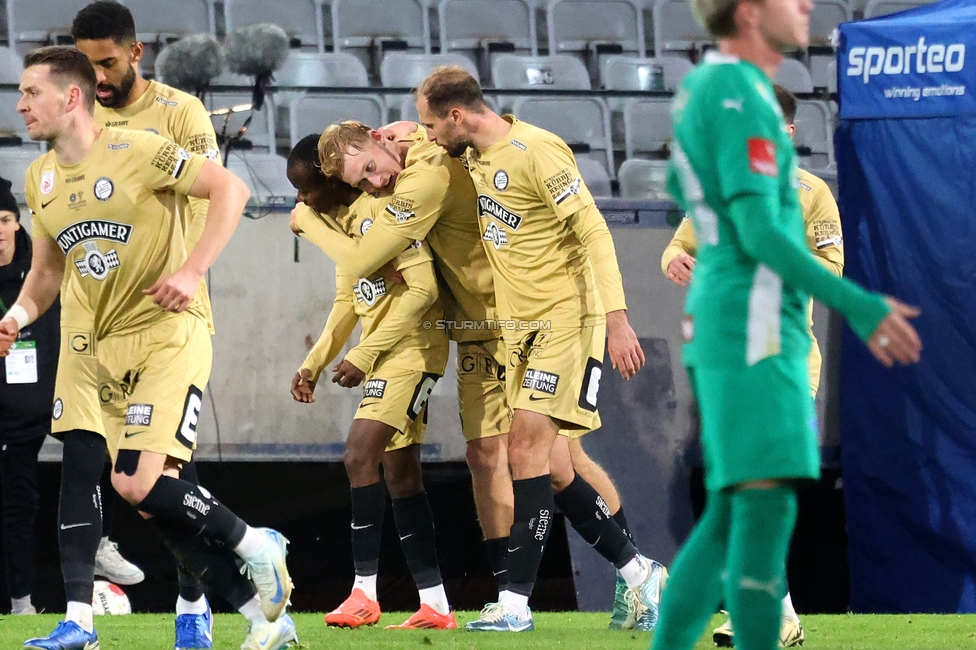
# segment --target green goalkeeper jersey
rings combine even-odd
[[[843,303],[839,307],[856,321],[855,330],[863,336],[870,333],[888,310],[880,300],[849,283],[834,285],[814,269],[806,269],[805,261],[816,264],[806,249],[804,224],[798,198],[797,157],[769,78],[754,64],[711,51],[703,63],[686,77],[673,103],[674,136],[668,186],[679,206],[691,216],[699,242],[698,256],[683,323],[684,355],[686,365],[752,365],[774,355],[803,359],[809,352],[811,341],[807,325],[806,293],[784,282],[778,273],[746,251],[743,238],[749,230],[732,216],[732,202],[748,194],[763,197],[774,213],[768,227],[779,231],[781,245],[802,249],[809,260],[795,259],[790,266],[812,274],[813,286],[827,288]]]

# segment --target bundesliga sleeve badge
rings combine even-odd
[[[776,160],[776,146],[772,141],[762,138],[749,138],[747,142],[749,163],[750,171],[775,178],[778,174],[778,168]]]

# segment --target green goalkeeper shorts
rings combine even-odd
[[[819,477],[818,429],[813,400],[810,394],[807,360],[804,356],[793,359],[774,356],[763,360],[752,366],[697,366],[687,370],[700,412],[702,445],[708,491],[721,490],[741,483],[769,479],[815,479]]]

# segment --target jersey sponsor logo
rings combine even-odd
[[[367,218],[362,221],[360,228],[361,235],[365,236],[368,231],[373,224],[373,219]]]
[[[117,252],[113,249],[103,254],[98,248],[97,243],[90,241],[86,241],[83,245],[86,252],[83,258],[75,261],[76,266],[83,277],[91,276],[97,280],[104,280],[108,275],[109,271],[113,270],[119,267],[120,263]]]
[[[52,413],[52,417],[54,420],[58,420],[62,417],[64,408],[62,398],[56,398],[53,404]]]
[[[206,517],[212,507],[198,497],[189,493],[184,495],[183,505],[189,508],[191,508],[199,512]]]
[[[778,176],[778,167],[776,161],[776,146],[772,141],[762,138],[749,138],[747,142],[749,165],[752,172],[772,177]]]
[[[165,99],[165,98],[157,96],[155,101],[165,106],[174,107],[178,106],[178,102]]]
[[[522,388],[534,391],[555,395],[560,375],[539,370],[528,368],[525,373],[522,384]]]
[[[522,217],[510,211],[503,206],[488,195],[481,194],[478,198],[479,217],[486,216],[491,216],[504,224],[513,230],[517,230],[522,222]]]
[[[111,143],[106,146],[110,150],[116,151],[121,150],[125,150],[129,148],[129,143]]]
[[[100,177],[95,183],[93,188],[96,199],[100,201],[107,201],[114,194],[114,185],[110,178],[104,177]]]
[[[368,306],[373,306],[381,296],[386,295],[387,291],[385,280],[383,277],[379,277],[372,281],[362,277],[354,288],[354,292],[358,302],[364,303]]]
[[[550,177],[544,181],[547,190],[555,203],[560,204],[569,197],[574,195],[578,195],[580,191],[581,179],[577,174],[576,170],[567,168]]]
[[[202,133],[191,136],[185,144],[185,149],[190,152],[200,154],[209,157],[211,153],[218,155],[219,153],[215,137],[208,133]]]
[[[67,227],[57,235],[56,240],[62,252],[66,255],[76,246],[86,240],[93,239],[100,239],[128,245],[133,229],[131,225],[101,220],[86,220]]]
[[[183,149],[174,143],[169,142],[159,149],[152,160],[152,165],[158,169],[171,176],[178,179],[182,173],[186,163],[192,156]]]
[[[150,128],[143,129],[147,132],[153,133],[154,134],[159,135],[159,131],[157,129],[149,127]]]
[[[129,124],[129,120],[121,120],[119,121],[106,121],[105,126],[108,127],[123,127]]]
[[[363,400],[368,399],[382,399],[385,393],[385,389],[387,384],[387,380],[377,379],[373,379],[365,382],[363,390]]]
[[[385,209],[390,214],[394,217],[397,223],[403,223],[415,216],[414,203],[411,199],[406,198],[402,196],[394,195]]]
[[[39,187],[41,194],[46,195],[52,191],[54,187],[55,172],[53,170],[50,170],[42,172],[40,180]]]
[[[66,255],[76,246],[87,239],[102,239],[117,242],[121,244],[128,244],[132,234],[132,226],[122,223],[93,219],[72,224],[60,232],[56,238],[62,253]]]
[[[64,182],[67,184],[69,184],[82,181],[86,178],[85,174],[81,174],[76,176],[67,178]]]
[[[92,343],[92,335],[88,332],[71,332],[68,334],[69,348],[73,353],[88,356],[94,356],[94,349]]]
[[[843,240],[840,224],[832,222],[816,222],[813,226],[814,239],[818,250],[832,246],[841,247]]]
[[[125,422],[125,426],[150,426],[153,413],[153,405],[147,404],[130,404],[126,415]]]
[[[496,189],[500,191],[504,191],[508,187],[509,183],[509,176],[504,170],[500,170],[495,173],[493,180],[494,185]]]
[[[550,524],[551,514],[547,508],[539,511],[540,512],[537,524],[533,525],[530,521],[530,528],[535,527],[534,538],[538,541],[542,541],[544,540]]]
[[[803,189],[806,191],[811,191],[813,190],[812,186],[809,185],[801,181],[801,182],[798,183],[799,188]]]
[[[491,242],[495,250],[499,250],[504,245],[508,243],[507,234],[504,228],[500,227],[495,222],[489,222],[482,239],[485,241]]]
[[[522,151],[526,151],[527,150],[527,146],[519,141],[514,139],[510,140],[510,144],[522,150]]]
[[[938,43],[926,44],[925,37],[921,35],[916,44],[895,45],[888,47],[854,47],[849,50],[847,63],[846,76],[861,76],[864,84],[869,84],[872,76],[909,74],[913,72],[920,74],[931,73],[957,73],[963,70],[965,65],[966,45],[962,43]]]

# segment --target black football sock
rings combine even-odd
[[[613,514],[612,517],[630,541],[635,544],[631,528],[629,527],[622,504],[617,513]]]
[[[186,575],[191,576],[210,587],[213,592],[221,596],[236,610],[252,599],[257,592],[249,579],[241,573],[238,557],[224,545],[210,538],[192,535],[183,526],[158,517],[153,517],[147,521],[159,535],[182,569],[180,576]],[[180,594],[186,601],[195,602],[203,595],[202,588],[197,596],[191,598],[183,594],[183,586],[181,581]]]
[[[104,466],[107,447],[104,437],[94,432],[82,430],[73,430],[64,434],[64,443],[58,520],[59,524],[58,536],[61,565],[67,602],[92,603],[94,575],[94,560],[102,534],[101,501],[99,479]]]
[[[121,498],[117,493],[111,483],[111,462],[105,462],[99,481],[100,491],[102,502],[102,537],[109,537],[113,534],[114,526],[115,507],[117,503]]]
[[[386,495],[385,485],[381,482],[367,486],[351,489],[351,504],[352,510],[351,533],[355,573],[359,576],[371,576],[377,574]]]
[[[624,566],[638,554],[637,550],[611,515],[605,502],[589,484],[577,474],[571,484],[553,497],[556,504],[584,540],[617,568]]]
[[[201,486],[196,486],[186,481],[164,475],[159,477],[153,487],[137,509],[181,527],[192,535],[204,536],[224,544],[229,549],[234,549],[239,545],[247,529],[247,524],[221,503],[208,491]]]
[[[197,602],[205,595],[204,586],[197,576],[190,573],[178,562],[177,565],[177,573],[179,589],[179,596],[184,600],[188,602]],[[192,461],[184,463],[179,475],[181,479],[199,487],[200,482],[196,469],[196,465]]]
[[[425,491],[413,496],[392,500],[393,512],[403,552],[418,589],[426,589],[443,584],[438,561],[434,524],[427,493]]]
[[[489,565],[496,581],[499,592],[505,589],[508,583],[508,568],[509,564],[508,559],[509,537],[504,537],[485,540],[488,555]]]
[[[509,582],[506,590],[528,597],[532,591],[552,524],[554,505],[550,474],[537,477],[513,481],[514,505],[514,521],[511,529],[508,552],[509,564]]]

